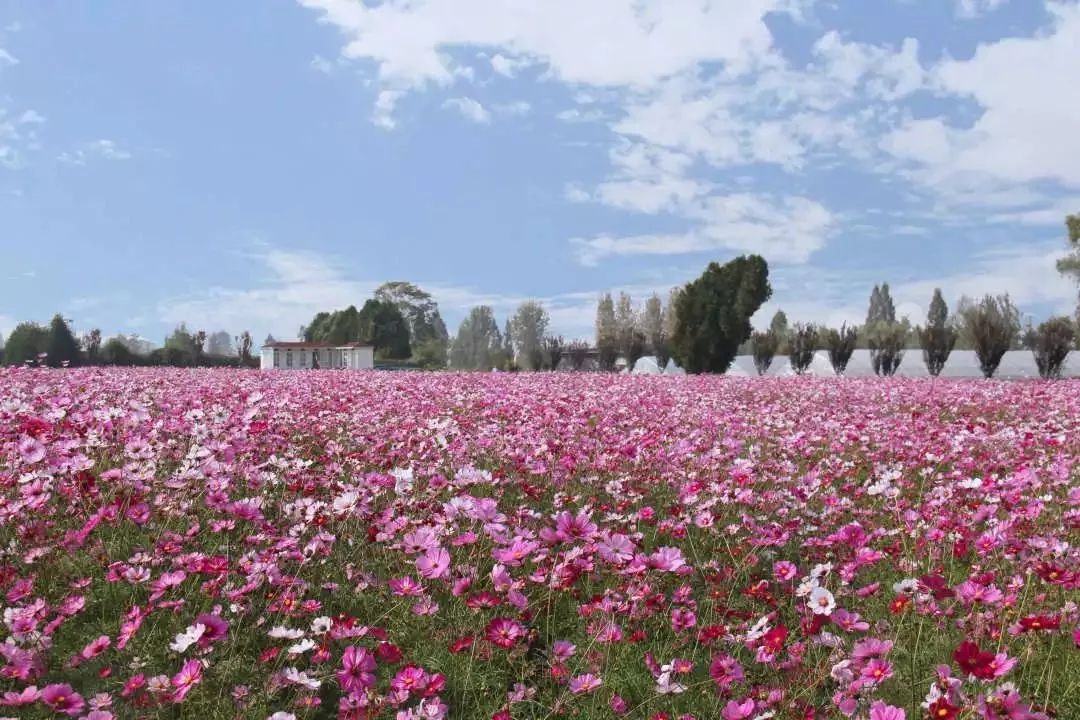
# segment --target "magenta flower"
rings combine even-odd
[[[391,688],[397,691],[406,693],[407,694],[422,691],[426,686],[428,682],[428,675],[424,670],[414,665],[409,665],[398,671],[391,682]]]
[[[521,639],[525,636],[525,629],[521,624],[511,619],[505,618],[495,618],[489,622],[486,628],[486,636],[489,641],[501,648],[508,649],[512,647]]]
[[[342,658],[342,668],[336,673],[341,687],[346,693],[359,695],[375,683],[376,660],[366,648],[351,646],[344,651]]]
[[[227,635],[229,627],[229,623],[217,615],[205,613],[200,615],[196,619],[196,624],[200,624],[204,626],[204,631],[198,642],[200,646],[205,647],[216,641],[224,639]]]
[[[72,716],[80,715],[85,706],[85,700],[68,684],[52,684],[44,687],[40,693],[40,700],[55,712]]]
[[[751,697],[741,702],[729,701],[724,707],[721,713],[723,720],[743,720],[749,717],[753,713],[755,706],[754,700]]]
[[[427,550],[424,555],[418,557],[415,563],[417,569],[422,577],[429,579],[434,579],[447,577],[450,564],[450,556],[447,550],[440,547],[435,547]]]
[[[400,597],[409,596],[418,596],[423,594],[423,586],[409,575],[404,577],[391,579],[388,584],[393,594]]]

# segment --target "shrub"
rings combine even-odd
[[[796,374],[803,375],[809,367],[813,360],[814,354],[818,348],[819,342],[819,330],[812,324],[797,323],[789,334],[789,361]]]
[[[858,334],[856,327],[848,327],[845,322],[839,330],[833,329],[826,330],[824,334],[824,343],[827,350],[830,363],[836,375],[843,375],[856,347]]]
[[[906,342],[909,332],[908,326],[902,322],[879,322],[867,331],[867,336],[873,370],[877,375],[889,377],[895,375],[903,359]]]
[[[1020,330],[1019,312],[1007,294],[997,296],[987,295],[977,302],[962,300],[959,312],[961,327],[961,333],[969,339],[979,360],[981,370],[985,378],[991,378],[996,371],[1004,354],[1011,348],[1018,338]]]
[[[1033,354],[1041,378],[1059,378],[1076,336],[1071,320],[1065,317],[1055,317],[1042,323],[1028,335],[1027,343]]]
[[[763,332],[755,332],[751,337],[751,348],[755,367],[759,375],[766,374],[778,350],[779,340],[778,335],[771,330]]]

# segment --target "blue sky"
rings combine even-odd
[[[1077,290],[1054,272],[1054,259],[1064,251],[1063,215],[1080,210],[1080,94],[1071,89],[1080,65],[1080,3],[1018,0],[409,0],[278,0],[262,3],[48,3],[8,0],[0,4],[0,330],[62,310],[81,331],[134,332],[159,342],[181,319],[193,327],[291,336],[315,311],[361,303],[382,280],[410,279],[434,293],[452,330],[471,305],[490,303],[501,317],[527,297],[545,301],[557,332],[590,335],[598,292],[626,289],[639,301],[696,276],[707,262],[758,251],[770,261],[775,294],[762,316],[782,306],[792,318],[833,323],[862,319],[872,284],[888,280],[901,311],[919,319],[935,285],[953,302],[962,294],[1008,291],[1035,318],[1073,309]]]

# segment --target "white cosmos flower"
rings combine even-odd
[[[309,689],[314,690],[318,689],[321,685],[321,681],[315,678],[310,677],[308,674],[290,666],[283,671],[283,676],[286,681],[295,685],[300,685]]]
[[[812,577],[808,577],[802,580],[795,593],[799,597],[804,597],[811,593],[819,584],[816,578]]]
[[[170,645],[169,648],[178,653],[184,653],[190,646],[198,641],[203,635],[206,629],[204,625],[200,623],[188,627],[185,632],[178,634]]]
[[[314,648],[316,644],[313,640],[306,638],[297,643],[286,648],[289,654],[301,654]]]
[[[319,635],[324,634],[330,630],[332,626],[332,619],[325,616],[315,618],[312,622],[311,627],[313,633]]]
[[[818,586],[811,591],[808,602],[811,609],[814,614],[823,615],[830,615],[836,607],[836,603],[833,594],[824,587]]]
[[[288,639],[295,640],[304,637],[305,633],[301,630],[293,629],[281,626],[275,626],[268,632],[268,636],[275,639]]]

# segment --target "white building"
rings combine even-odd
[[[374,346],[361,343],[351,343],[342,345],[314,342],[286,341],[276,341],[262,346],[260,365],[261,369],[280,369],[284,370],[342,368],[347,369],[374,369]]]

